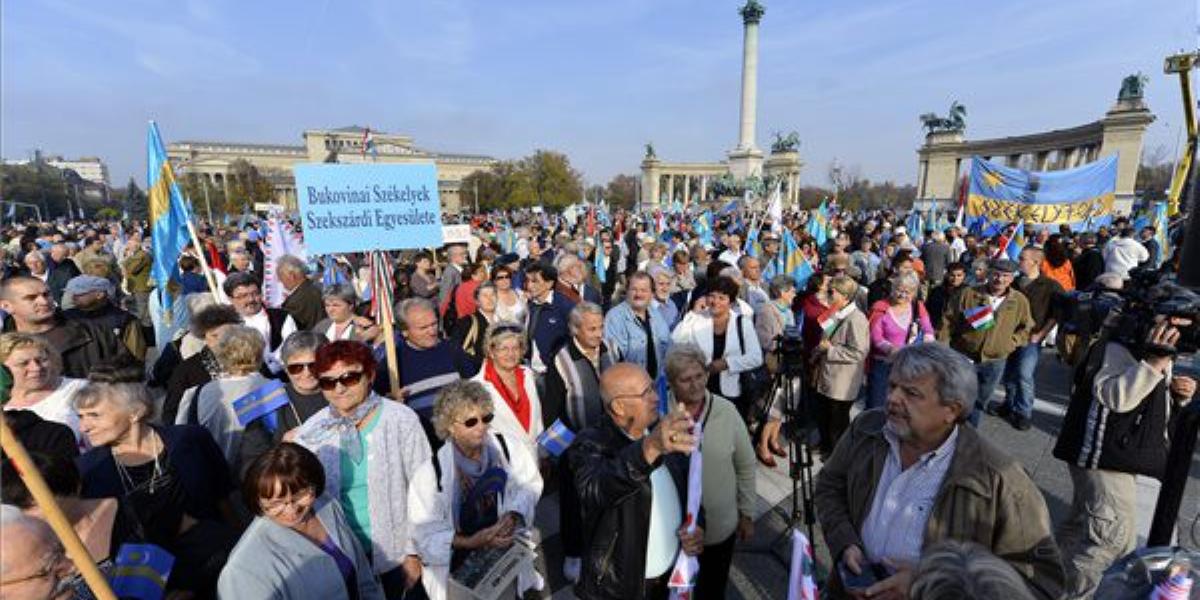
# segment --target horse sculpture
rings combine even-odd
[[[920,115],[919,119],[923,127],[927,129],[928,134],[939,132],[961,132],[965,130],[965,121],[966,111],[965,107],[955,100],[950,106],[949,111],[947,116],[943,118],[934,113],[927,113]]]

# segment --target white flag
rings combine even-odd
[[[278,278],[277,272],[279,260],[286,255],[292,255],[307,263],[307,251],[301,235],[293,229],[291,225],[284,220],[278,215],[272,215],[268,220],[264,248],[264,299],[268,307],[278,308],[284,300],[284,289]]]

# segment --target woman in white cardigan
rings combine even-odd
[[[487,356],[482,367],[473,380],[481,383],[491,397],[494,406],[495,418],[491,428],[526,447],[536,464],[538,456],[536,439],[543,429],[541,405],[536,386],[536,374],[521,363],[527,348],[527,340],[524,327],[510,322],[496,322],[489,327],[485,343]]]
[[[710,375],[707,387],[711,392],[735,401],[742,395],[738,374],[760,367],[763,363],[763,357],[754,325],[753,314],[741,314],[731,309],[737,303],[739,286],[732,278],[721,276],[709,285],[706,312],[691,312],[673,333],[672,344],[690,344],[699,348],[705,355]]]
[[[433,460],[420,467],[409,490],[409,515],[414,541],[425,567],[422,583],[431,600],[446,599],[450,572],[474,550],[507,547],[514,543],[521,530],[532,526],[543,483],[535,461],[504,434],[490,431],[496,408],[489,393],[476,381],[460,381],[447,386],[440,391],[434,407],[433,421],[437,435],[448,442],[442,445]],[[518,592],[541,588],[543,583],[530,563],[518,578]]]

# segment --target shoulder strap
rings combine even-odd
[[[187,419],[187,423],[191,425],[199,425],[198,407],[201,394],[202,391],[207,384],[212,382],[210,381],[199,385],[196,390],[191,399]]]
[[[511,457],[509,451],[508,446],[505,439],[501,433],[495,433],[495,437],[496,437],[501,447],[505,457],[506,461],[511,462]]]
[[[740,348],[740,354],[745,354],[745,348],[744,335],[742,329],[742,316],[740,313],[736,318],[736,325]]]

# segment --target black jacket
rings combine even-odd
[[[586,429],[576,437],[567,454],[578,493],[583,523],[584,554],[580,581],[575,588],[576,596],[585,599],[641,600],[644,596],[644,577],[652,494],[650,478],[652,471],[665,462],[674,480],[681,508],[686,506],[688,458],[680,453],[662,456],[652,465],[645,461],[641,443],[630,440],[606,414],[598,426]]]
[[[1072,267],[1075,277],[1075,289],[1085,291],[1104,270],[1105,266],[1103,256],[1099,248],[1093,246],[1086,249],[1078,256],[1072,260]]]
[[[93,364],[130,359],[128,350],[110,330],[83,322],[66,319],[60,314],[56,316],[57,323],[53,328],[42,335],[60,355],[62,364],[62,375],[71,378],[86,379]],[[5,319],[3,332],[17,331],[14,319]]]
[[[309,418],[327,406],[327,402],[319,391],[315,394],[309,395],[300,394],[293,386],[287,385],[286,389],[289,400],[288,404],[280,407],[274,411],[277,426],[274,431],[270,430],[262,417],[249,423],[243,431],[240,453],[241,476],[244,477],[249,468],[262,454],[283,440],[284,434],[296,428]]]
[[[298,331],[304,331],[311,330],[316,323],[325,317],[323,306],[321,291],[311,280],[306,279],[282,302],[282,307],[295,320]]]

